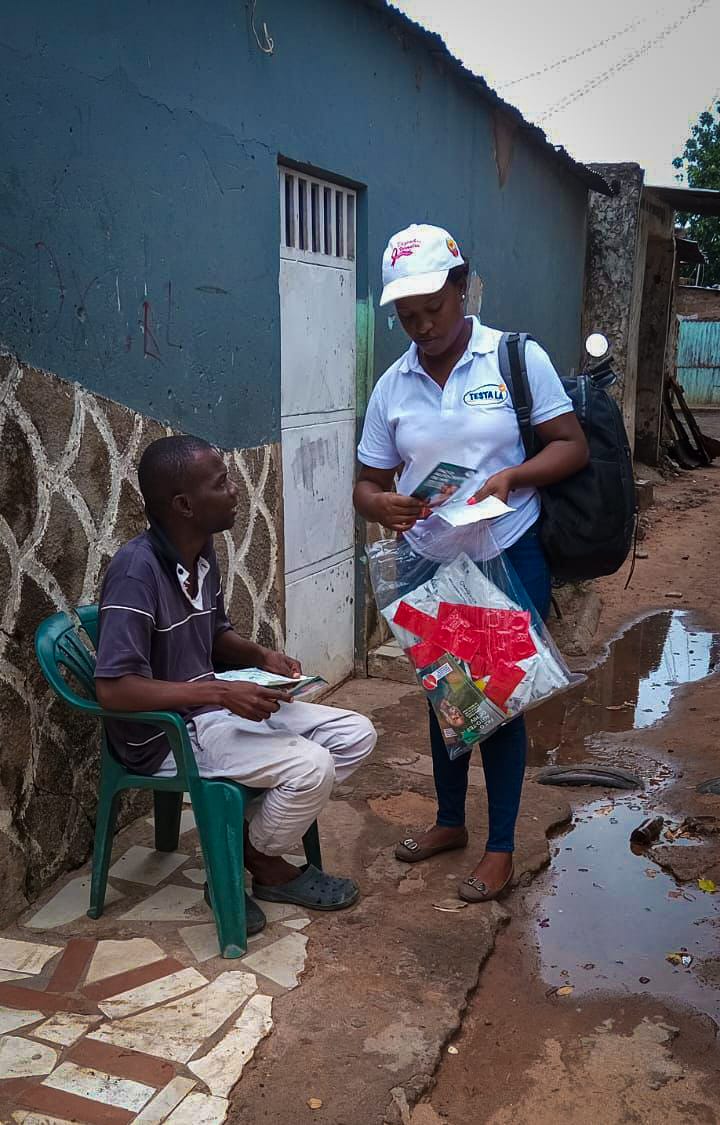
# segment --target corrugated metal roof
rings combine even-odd
[[[710,216],[720,216],[720,190],[702,189],[678,186],[674,187],[646,185],[646,188],[676,210],[695,215]]]
[[[675,235],[675,243],[677,250],[677,254],[679,261],[690,264],[705,265],[706,259],[697,241],[687,239],[681,236]]]
[[[384,12],[393,24],[424,42],[429,52],[445,61],[460,81],[472,87],[479,96],[508,115],[529,142],[538,146],[591,189],[603,195],[613,195],[612,190],[603,177],[585,165],[573,159],[564,147],[553,145],[541,129],[527,121],[518,109],[500,97],[481,76],[476,75],[451,53],[440,35],[430,31],[406,15],[386,0],[360,0],[364,5],[375,10]]]

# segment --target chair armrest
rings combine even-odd
[[[102,720],[127,721],[159,727],[167,735],[171,750],[175,759],[179,777],[185,784],[190,776],[198,777],[197,766],[190,742],[186,724],[178,713],[168,711],[146,712],[130,712],[106,710],[96,703],[85,700],[83,710]]]

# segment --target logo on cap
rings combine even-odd
[[[454,257],[459,257],[459,249],[456,243],[451,237],[446,240],[446,244],[448,249]]]
[[[419,248],[421,244],[417,239],[399,243],[393,247],[391,255],[391,263],[394,268],[397,260],[403,257],[411,256],[415,250]]]

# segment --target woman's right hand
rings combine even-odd
[[[374,510],[373,518],[385,528],[400,533],[408,531],[413,527],[417,520],[425,518],[429,515],[431,510],[417,498],[398,494],[394,492],[383,492],[375,495],[372,501]]]

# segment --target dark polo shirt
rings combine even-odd
[[[123,546],[111,561],[100,594],[99,634],[95,677],[100,680],[135,675],[167,681],[187,682],[213,678],[212,654],[215,637],[231,627],[225,611],[217,560],[211,541],[203,551],[198,564],[198,577],[202,579],[202,588],[194,604],[182,586],[183,570],[166,541],[160,544],[152,532],[146,531]],[[105,728],[113,750],[120,761],[136,773],[154,774],[170,751],[166,736],[149,725],[107,720]],[[187,720],[214,707],[186,708],[178,712]]]

